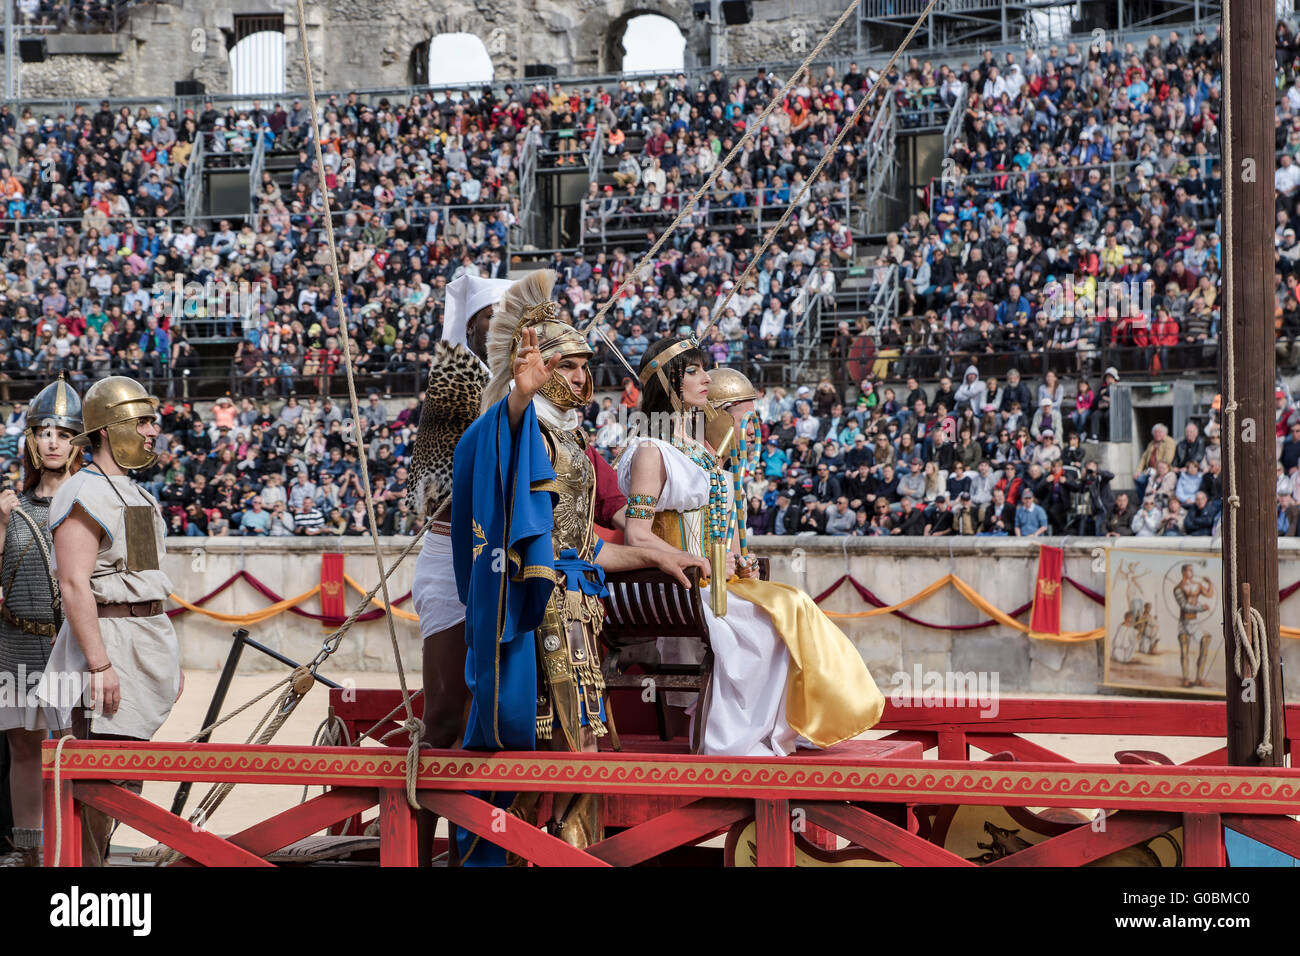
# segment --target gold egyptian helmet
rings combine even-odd
[[[731,405],[747,401],[755,401],[758,397],[756,389],[747,377],[737,370],[726,367],[716,367],[710,371],[710,382],[708,396],[710,404],[717,410],[723,410]]]
[[[560,305],[550,297],[557,276],[553,270],[543,269],[534,271],[511,285],[497,305],[488,330],[486,346],[492,378],[483,393],[482,410],[486,411],[507,394],[524,331],[530,328],[536,331],[540,355],[545,361],[557,356],[578,356],[590,359],[594,352],[584,336],[560,317]],[[539,393],[562,409],[584,408],[591,400],[595,387],[588,367],[582,392],[575,392],[566,378],[554,371]]]
[[[710,371],[708,398],[710,407],[715,413],[722,412],[727,414],[713,414],[706,423],[706,437],[719,455],[725,457],[734,449],[736,443],[735,422],[728,410],[732,405],[758,399],[757,392],[750,380],[742,373],[732,368],[718,367]]]
[[[148,467],[158,458],[155,452],[146,449],[144,437],[138,433],[136,423],[139,418],[153,419],[159,402],[139,382],[124,376],[111,376],[95,383],[88,389],[83,402],[83,431],[71,440],[75,446],[86,446],[90,444],[90,436],[102,429],[107,429],[109,449],[114,460],[120,468],[131,470]]]
[[[37,435],[45,427],[54,427],[66,429],[76,434],[83,430],[82,413],[82,400],[61,374],[57,380],[44,388],[32,399],[27,412],[25,437],[27,450],[35,467],[41,469],[47,467],[40,455],[37,443]],[[80,452],[70,456],[64,467],[69,471],[73,470],[74,460],[80,458]]]

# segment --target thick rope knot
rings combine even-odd
[[[1229,505],[1235,508],[1240,507],[1241,500],[1239,496],[1235,494],[1228,496],[1228,501]]]
[[[417,798],[416,784],[419,772],[420,748],[424,736],[425,726],[422,720],[411,715],[403,723],[403,728],[410,736],[410,745],[407,756],[406,765],[406,797],[411,808],[417,810],[421,808]]]

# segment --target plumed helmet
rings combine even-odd
[[[559,303],[549,298],[558,275],[552,270],[542,268],[511,284],[497,305],[487,335],[486,346],[492,379],[484,390],[482,402],[484,412],[507,394],[515,360],[524,330],[530,328],[536,330],[539,352],[544,361],[556,356],[580,356],[590,358],[594,353],[585,336],[561,318]],[[590,401],[593,384],[589,370],[582,395],[574,393],[568,383],[556,371],[541,390],[542,394],[563,408],[583,407]]]
[[[111,376],[95,383],[87,392],[83,401],[83,432],[72,439],[75,445],[84,446],[90,444],[90,435],[107,428],[110,451],[115,462],[124,469],[146,468],[156,460],[156,454],[145,448],[144,439],[136,430],[135,421],[140,418],[153,418],[159,403],[139,382],[124,376]]]
[[[34,431],[44,427],[52,426],[68,429],[78,434],[83,431],[82,410],[82,400],[61,374],[58,379],[41,390],[30,403],[26,420],[28,429]]]
[[[709,403],[716,409],[721,409],[734,403],[757,400],[757,391],[748,378],[737,370],[725,367],[718,367],[711,370],[708,397]]]

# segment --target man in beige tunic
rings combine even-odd
[[[158,401],[133,379],[117,376],[98,381],[87,391],[83,404],[84,431],[72,443],[91,448],[92,461],[59,488],[49,508],[65,621],[57,636],[48,670],[60,684],[43,689],[79,738],[102,740],[149,740],[164,722],[183,686],[177,638],[163,607],[172,585],[159,566],[164,549],[165,526],[157,501],[128,477],[128,470],[147,467],[154,461],[153,442],[160,432],[154,416]],[[113,821],[97,810],[83,808],[83,864],[88,866],[103,865]],[[140,792],[139,782],[127,787]]]

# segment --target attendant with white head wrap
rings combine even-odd
[[[464,626],[466,610],[455,589],[450,532],[450,501],[453,454],[462,434],[478,415],[482,391],[488,380],[485,339],[493,311],[512,282],[463,274],[447,285],[442,334],[432,361],[412,459],[407,503],[415,514],[431,523],[415,565],[412,594],[423,640],[424,741],[433,747],[448,748],[460,741],[468,692],[464,678],[465,649]],[[429,847],[436,821],[422,812],[419,822],[421,847]]]
[[[408,501],[413,512],[432,523],[415,566],[413,598],[425,643],[425,710],[426,738],[436,747],[452,746],[460,734],[465,696],[463,669],[465,608],[449,583],[454,577],[449,533],[452,456],[461,435],[478,414],[482,389],[488,379],[485,339],[492,312],[511,282],[461,275],[447,286],[443,333],[435,349],[413,454]],[[453,649],[444,663],[438,654],[440,647]]]

